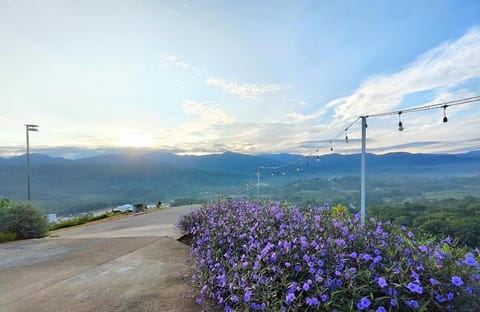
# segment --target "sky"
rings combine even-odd
[[[357,116],[385,112],[480,95],[480,1],[362,1],[308,1],[146,1],[0,0],[0,156],[11,156],[25,153],[25,124],[39,124],[39,132],[30,132],[31,151],[70,158],[76,158],[127,148],[164,150],[181,154],[201,154],[231,151],[250,154],[290,152],[309,155],[329,153],[331,139],[336,153],[359,153],[360,126],[357,122],[348,131],[350,142],[345,144],[342,130]],[[368,118],[367,151],[372,152],[456,153],[480,149],[480,102],[447,108],[448,123],[442,123],[443,110],[401,115],[405,130],[398,132],[398,116]]]

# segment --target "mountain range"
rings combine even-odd
[[[30,154],[32,194],[33,202],[47,211],[61,211],[65,212],[100,208],[130,202],[155,202],[159,200],[165,201],[181,198],[213,198],[218,195],[253,195],[257,178],[256,173],[260,166],[261,183],[281,183],[287,181],[316,178],[328,179],[332,177],[358,176],[360,172],[360,154],[348,155],[332,154],[320,156],[308,156],[289,154],[273,154],[247,155],[230,152],[200,156],[183,155],[154,151],[130,151],[73,160],[41,154]],[[386,177],[413,176],[439,177],[444,176],[474,176],[480,174],[480,150],[461,154],[425,154],[393,153],[381,155],[367,154],[367,177],[380,176]],[[26,155],[0,159],[0,196],[18,200],[25,199],[26,173],[25,169]]]

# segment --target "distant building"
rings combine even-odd
[[[119,206],[118,206],[112,209],[114,210],[111,211],[116,212],[129,212],[134,210],[134,208],[132,204],[127,204]]]
[[[133,207],[134,208],[133,211],[136,212],[141,212],[145,211],[146,207],[146,205],[142,203],[138,203],[140,204],[134,204]]]
[[[48,214],[47,219],[49,223],[58,223],[59,221],[56,214]]]

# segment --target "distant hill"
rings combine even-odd
[[[134,151],[73,160],[39,154],[31,154],[32,182],[32,197],[38,205],[49,211],[75,211],[79,209],[88,210],[113,206],[119,204],[137,202],[155,202],[159,200],[172,200],[178,198],[197,198],[212,199],[220,195],[243,195],[253,194],[256,182],[256,171],[259,166],[281,168],[261,169],[262,178],[268,175],[271,180],[266,183],[279,183],[297,179],[338,177],[345,176],[358,176],[360,172],[360,154],[346,155],[332,154],[320,156],[318,160],[314,157],[307,157],[291,154],[275,154],[247,155],[229,152],[218,154],[199,156],[182,156],[169,153],[153,151],[144,152]],[[471,176],[480,174],[480,151],[476,151],[457,155],[394,153],[382,155],[367,154],[367,177],[380,176],[393,177],[405,175],[436,177],[441,176]],[[25,198],[25,155],[9,158],[0,158],[0,196],[20,200]]]

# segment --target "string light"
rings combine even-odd
[[[448,118],[446,114],[446,107],[452,106],[461,105],[480,101],[480,96],[475,96],[467,98],[440,103],[421,106],[401,110],[367,115],[357,117],[341,132],[335,137],[327,141],[330,143],[330,152],[334,151],[333,145],[334,141],[340,138],[343,133],[345,134],[345,143],[349,143],[348,131],[359,119],[365,120],[364,128],[368,127],[366,121],[367,118],[397,114],[399,119],[398,128],[399,132],[404,130],[404,126],[401,118],[402,114],[427,110],[443,108],[444,112],[443,123],[448,123]],[[279,166],[271,167],[266,167],[262,166],[257,168],[258,188],[260,187],[260,170],[263,169],[276,170],[286,168],[286,170],[280,170],[276,172],[271,171],[271,176],[280,175],[285,176],[287,172],[292,172],[293,168],[290,167],[294,164],[296,164],[296,171],[300,172],[299,160]],[[316,149],[316,163],[320,162],[319,149]],[[308,158],[305,155],[304,159],[306,167],[309,167]]]
[[[403,131],[404,129],[403,124],[401,120],[401,116],[402,112],[400,112],[402,111],[398,112],[399,119],[398,128],[399,131]]]

